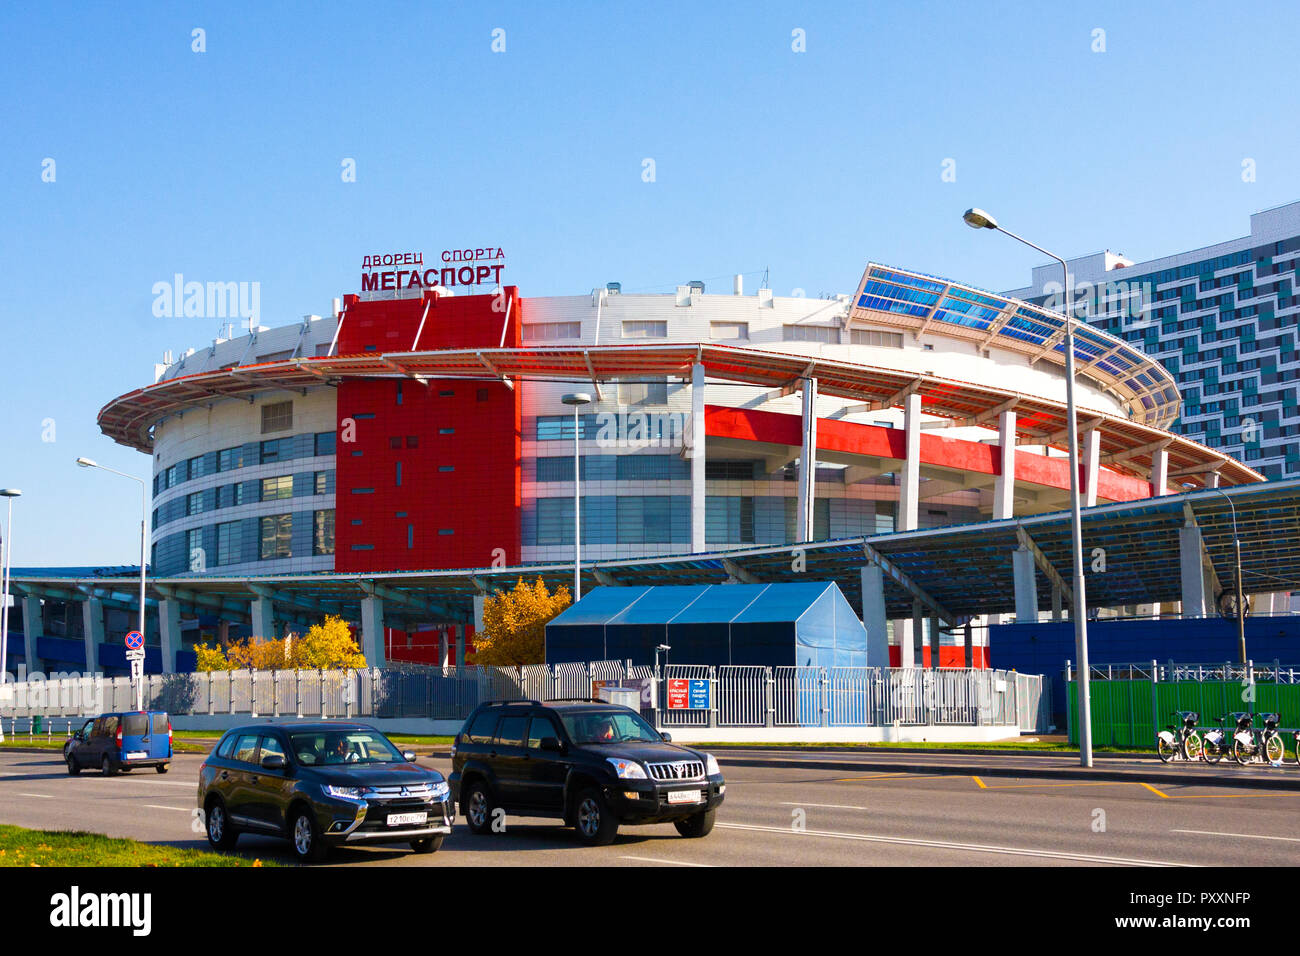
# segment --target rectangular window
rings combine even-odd
[[[405,441],[405,447],[409,449],[418,447],[418,436],[412,435],[407,435]],[[449,431],[448,429],[443,431]]]
[[[667,338],[667,320],[627,320],[622,322],[622,338]]]
[[[268,478],[264,478],[261,483],[261,501],[270,501],[291,498],[293,493],[293,480],[292,476],[287,475]]]
[[[336,436],[334,432],[317,433],[314,437],[314,452],[316,456],[323,456],[335,454],[336,444]]]
[[[188,474],[190,479],[195,479],[203,476],[204,472],[204,460],[202,456],[198,456],[188,460]]]
[[[728,497],[706,496],[706,543],[752,543],[754,540],[753,497]]]
[[[203,492],[195,492],[186,496],[186,515],[190,516],[199,514],[203,512]]]
[[[244,463],[243,456],[243,446],[233,448],[225,449],[218,453],[218,471],[222,472],[243,467]]]
[[[402,446],[402,438],[399,436],[390,436],[390,449],[400,449]]]
[[[186,543],[187,547],[186,560],[188,569],[195,570],[196,556],[201,563],[205,560],[202,554],[202,528],[195,528],[186,531]]]
[[[291,448],[287,441],[283,439],[261,441],[260,454],[260,460],[261,464],[272,463],[287,459],[291,454]]]
[[[851,329],[850,334],[850,344],[895,348],[903,348],[903,334],[892,332],[868,329]]]
[[[536,482],[547,482],[572,481],[574,475],[573,456],[555,456],[553,457],[543,457],[535,459],[536,467]],[[586,460],[585,455],[581,460],[580,476],[586,477]]]
[[[710,332],[711,338],[729,340],[749,338],[749,322],[737,322],[715,321],[710,323]]]
[[[539,498],[536,502],[537,524],[537,545],[573,545],[573,503],[571,498]]]
[[[265,560],[291,557],[292,514],[282,514],[278,515],[264,516],[260,519],[260,559]]]
[[[373,487],[363,487],[361,488],[353,488],[351,491],[352,494],[373,494],[375,490]]]
[[[523,325],[523,342],[539,342],[581,338],[581,322],[567,322],[529,323]]]
[[[572,441],[574,437],[574,415],[538,416],[536,420],[536,432],[535,436],[537,440],[556,440],[565,439]],[[595,439],[597,431],[597,415],[579,415],[577,429],[579,440]]]
[[[326,471],[315,472],[314,479],[314,495],[322,495],[330,493],[330,483],[329,479],[330,473]]]
[[[217,524],[218,565],[226,565],[239,563],[241,555],[242,534],[241,530],[242,522],[238,521]]]
[[[618,382],[618,400],[620,405],[662,405],[667,403],[667,381]]]
[[[395,484],[399,487],[402,483],[402,463],[396,461]]]
[[[414,545],[414,524],[407,524],[407,545],[408,549],[413,549]]]
[[[326,555],[333,554],[335,550],[335,513],[334,509],[314,511],[313,546],[313,555]]]
[[[293,420],[293,401],[287,401],[264,405],[261,410],[262,414],[261,434],[265,434],[292,429]]]
[[[783,340],[788,341],[805,341],[838,344],[839,340],[839,328],[830,326],[806,325],[784,325],[783,330]]]

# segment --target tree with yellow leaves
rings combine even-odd
[[[507,666],[544,663],[545,625],[572,603],[570,592],[562,585],[551,593],[539,576],[533,585],[526,584],[520,577],[512,591],[504,592],[499,590],[485,600],[483,615],[484,630],[474,635],[475,649],[469,660],[472,664]]]
[[[197,672],[240,669],[267,670],[300,668],[305,669],[354,669],[366,667],[366,663],[346,621],[339,616],[327,615],[323,623],[314,625],[301,638],[291,635],[283,640],[266,640],[256,637],[234,643],[224,652],[220,647],[210,648],[205,644],[195,646]]]

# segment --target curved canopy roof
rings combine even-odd
[[[1065,314],[933,276],[869,263],[850,308],[850,320],[907,329],[917,336],[929,329],[975,341],[982,350],[992,345],[1031,356],[1031,361],[1049,361],[1062,366],[1066,365]],[[1160,364],[1126,342],[1076,319],[1073,328],[1076,373],[1091,377],[1116,394],[1128,408],[1133,420],[1160,427],[1169,427],[1179,415],[1180,397],[1174,377]]]

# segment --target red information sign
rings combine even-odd
[[[685,679],[670,679],[667,681],[668,687],[668,709],[689,709],[689,681]]]

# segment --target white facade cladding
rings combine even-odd
[[[1300,314],[1297,280],[1300,276],[1300,201],[1252,214],[1248,236],[1143,262],[1134,262],[1107,252],[1068,260],[1075,294],[1075,314],[1095,327],[1117,335],[1160,361],[1177,378],[1184,405],[1173,431],[1234,457],[1272,479],[1300,476],[1300,345],[1297,341],[1297,318]],[[1035,267],[1031,285],[1006,294],[1055,306],[1060,300],[1061,272],[1057,264]]]

